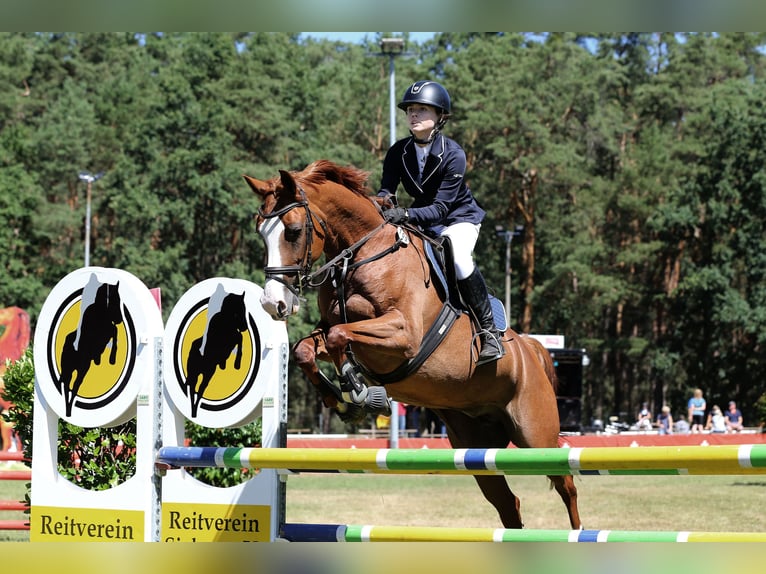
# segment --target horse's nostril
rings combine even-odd
[[[277,306],[277,313],[280,318],[286,317],[285,316],[287,312],[287,307],[285,303],[284,302],[280,302]]]

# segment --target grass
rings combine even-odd
[[[730,531],[735,532],[766,531],[766,476],[592,476],[574,477],[578,488],[580,514],[585,528],[604,530]],[[473,479],[466,476],[323,475],[308,473],[289,477],[287,485],[287,522],[431,526],[502,527],[494,509],[482,496]],[[566,511],[556,492],[549,489],[547,478],[540,476],[510,476],[507,480],[521,501],[522,516],[526,529],[570,529]]]
[[[581,517],[586,528],[605,530],[729,531],[733,532],[766,531],[766,476],[576,476]],[[306,473],[290,476],[287,483],[287,522],[429,526],[502,527],[495,511],[482,496],[473,479],[467,476],[414,475],[410,476],[359,475]],[[569,529],[566,511],[556,492],[549,489],[547,478],[540,476],[510,476],[507,480],[521,500],[522,516],[527,529]],[[0,481],[0,500],[23,500],[26,489],[26,481]],[[29,531],[0,531],[0,541],[29,541]],[[19,512],[0,512],[0,520],[21,519],[24,515]]]

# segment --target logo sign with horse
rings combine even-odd
[[[274,323],[259,304],[261,288],[247,281],[230,278],[211,278],[195,285],[184,294],[175,306],[168,319],[165,334],[165,347],[163,368],[167,394],[177,409],[193,422],[210,428],[237,427],[248,423],[261,414],[261,404],[266,386],[260,366],[266,350],[262,341],[274,340],[269,330]]]
[[[80,268],[69,274],[56,285],[46,300],[40,314],[34,340],[35,351],[34,358],[38,389],[48,405],[61,418],[82,427],[114,426],[134,417],[136,400],[142,380],[152,375],[153,359],[144,352],[150,336],[162,333],[162,318],[156,302],[146,287],[136,278],[125,271],[95,267]]]

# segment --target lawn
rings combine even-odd
[[[580,513],[585,528],[604,530],[766,531],[766,476],[590,476],[574,477],[578,488]],[[493,507],[484,500],[472,477],[464,476],[435,476],[331,475],[307,473],[289,477],[287,484],[287,522],[396,525],[483,527],[502,527]],[[521,501],[522,518],[527,529],[570,529],[565,507],[554,490],[550,490],[547,478],[540,476],[510,476],[507,480]]]

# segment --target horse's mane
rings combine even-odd
[[[369,173],[354,167],[348,166],[340,166],[328,160],[318,160],[308,165],[302,172],[293,174],[295,178],[302,182],[309,184],[318,185],[330,181],[336,183],[345,187],[357,194],[364,197],[369,197],[370,191],[367,184]]]

